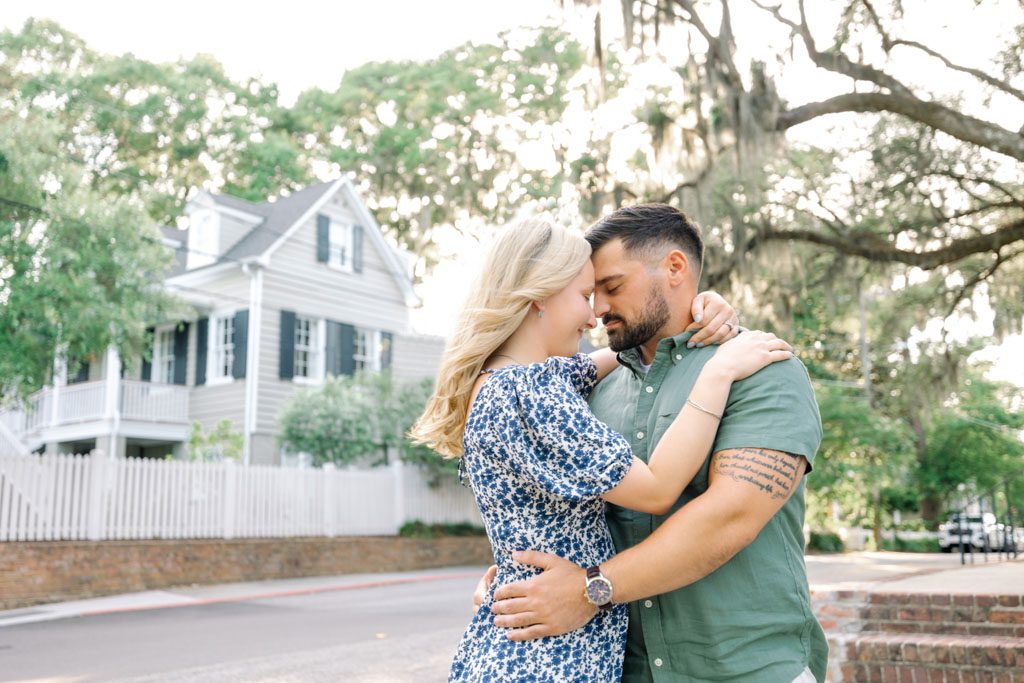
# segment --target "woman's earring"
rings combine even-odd
[[[537,314],[538,318],[543,318],[544,316],[544,312],[543,310],[539,310]]]

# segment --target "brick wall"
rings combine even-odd
[[[192,584],[204,584],[355,573],[403,571],[445,566],[488,565],[493,560],[485,537],[459,537],[432,539],[389,537],[348,537],[340,538],[298,538],[276,539],[23,542],[0,542],[0,610],[43,603]]]
[[[828,638],[830,649],[828,679],[831,683],[892,682],[930,683],[935,680],[944,683],[1024,683],[1024,594],[964,594],[851,591],[820,591],[812,591],[812,606]]]

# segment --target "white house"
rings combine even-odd
[[[148,457],[182,453],[193,420],[208,429],[226,417],[244,435],[246,463],[279,463],[282,457],[275,442],[281,410],[296,389],[323,381],[324,376],[390,368],[401,381],[435,376],[444,340],[411,333],[408,310],[417,304],[408,267],[401,254],[389,245],[348,178],[311,186],[273,202],[255,203],[232,197],[201,192],[186,206],[189,230],[164,229],[164,243],[175,250],[176,264],[164,284],[188,304],[191,313],[181,319],[155,321],[152,355],[138,363],[123,363],[112,348],[72,378],[58,369],[54,383],[32,396],[29,410],[0,416],[0,442],[13,443],[22,451],[77,452],[99,449],[120,456]]]

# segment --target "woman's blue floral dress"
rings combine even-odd
[[[585,401],[596,382],[596,366],[588,356],[581,354],[571,357],[555,357],[531,366],[510,365],[495,371],[478,393],[465,428],[463,465],[468,474],[490,541],[498,569],[495,581],[460,642],[448,681],[491,683],[545,682],[549,681],[591,683],[620,681],[627,625],[626,605],[617,605],[607,612],[600,612],[584,627],[565,635],[515,643],[507,638],[508,629],[493,626],[491,607],[495,587],[534,576],[540,570],[512,562],[512,551],[530,549],[556,554],[586,568],[609,560],[614,553],[600,495],[620,483],[632,464],[632,451],[624,438],[595,417]]]

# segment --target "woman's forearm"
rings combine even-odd
[[[660,439],[648,461],[648,467],[656,481],[657,499],[673,504],[688,483],[701,467],[713,443],[720,422],[714,415],[721,416],[727,401],[732,382],[731,376],[711,363],[707,363],[702,370],[688,397],[688,401]]]
[[[592,352],[588,355],[594,361],[597,367],[597,376],[598,382],[602,380],[618,366],[617,354],[609,348],[603,348]]]

